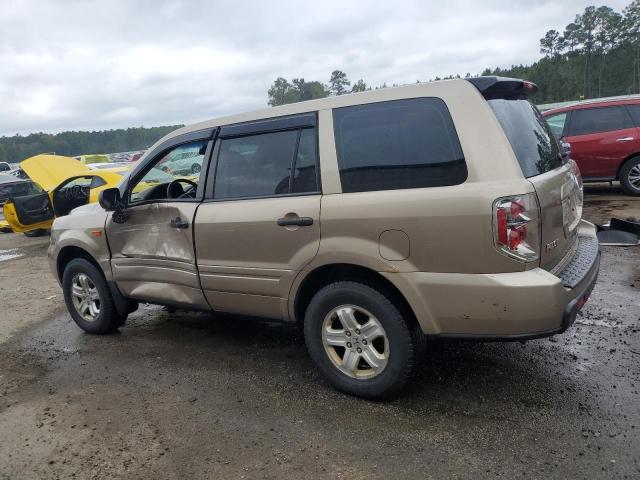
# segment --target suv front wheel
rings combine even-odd
[[[355,396],[372,399],[382,399],[391,397],[399,392],[404,386],[412,371],[417,349],[416,343],[398,309],[386,295],[364,284],[348,281],[339,281],[326,286],[316,293],[307,309],[304,322],[305,341],[311,358],[324,376],[338,390]]]
[[[625,163],[620,171],[619,178],[623,189],[628,195],[640,196],[640,156],[636,156]]]
[[[104,277],[97,267],[85,258],[76,258],[69,262],[63,273],[62,284],[64,297],[67,308],[76,324],[86,332],[94,334],[111,333],[123,325],[126,319],[126,315],[119,315],[115,307],[108,287]]]

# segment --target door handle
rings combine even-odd
[[[284,227],[289,226],[309,226],[313,225],[313,219],[310,217],[282,217],[277,220],[277,224]]]
[[[634,137],[622,137],[624,138],[620,138],[616,139],[616,142],[624,142],[633,141],[634,139]]]
[[[190,222],[182,220],[180,217],[176,217],[170,221],[170,226],[173,228],[180,229],[184,229],[188,228]]]

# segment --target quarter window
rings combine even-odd
[[[90,188],[92,189],[101,187],[102,186],[106,185],[106,181],[102,178],[98,176],[93,176],[91,180]]]
[[[631,115],[636,126],[640,127],[640,104],[632,104],[626,106],[628,110]]]
[[[610,107],[594,108],[574,110],[572,114],[571,127],[571,135],[582,135],[594,133],[620,130],[633,127],[631,119],[623,107],[617,106]]]
[[[415,99],[391,101],[334,109],[333,114],[336,149],[343,193],[441,186],[458,185],[467,179],[467,168],[454,125],[444,101],[436,98]]]
[[[315,128],[303,129],[257,134],[242,137],[222,139],[220,144],[214,186],[214,198],[225,199],[284,195],[292,193],[309,193],[318,191],[316,169],[316,139]]]

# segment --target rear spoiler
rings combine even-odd
[[[481,77],[469,78],[467,80],[476,87],[486,100],[495,99],[527,99],[538,91],[538,87],[535,83],[524,80],[504,77],[492,76],[479,76]]]

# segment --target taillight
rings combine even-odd
[[[497,249],[503,253],[523,261],[533,261],[539,259],[540,245],[540,233],[539,210],[536,194],[527,194],[500,198],[495,201],[493,207],[494,229],[494,242]]]

